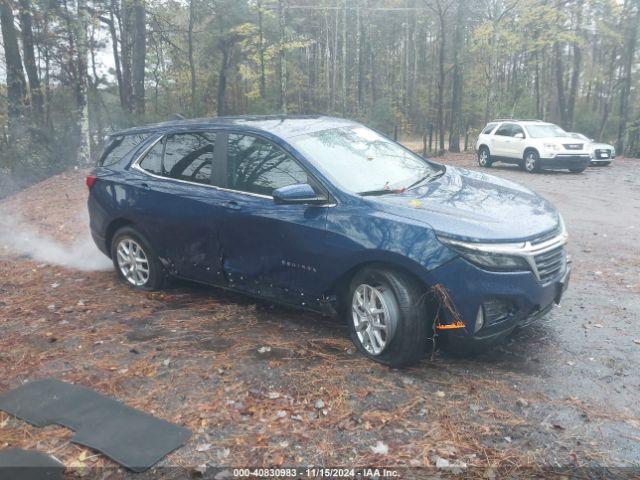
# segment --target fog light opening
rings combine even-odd
[[[476,333],[484,326],[485,320],[484,315],[484,311],[482,305],[478,308],[478,312],[476,316],[476,320],[474,329],[474,333]]]

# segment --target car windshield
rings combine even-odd
[[[531,138],[539,138],[562,137],[567,137],[570,135],[561,128],[556,125],[550,124],[542,124],[538,125],[526,125],[526,128]]]
[[[290,143],[299,150],[330,179],[345,190],[356,193],[404,189],[423,178],[436,174],[440,170],[412,152],[372,130],[362,126],[350,126],[319,131],[290,138]]]

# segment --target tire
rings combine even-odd
[[[534,150],[529,150],[525,152],[523,163],[523,169],[529,173],[537,173],[540,169],[540,162],[538,153]]]
[[[130,226],[125,226],[116,231],[113,237],[111,245],[111,257],[118,275],[125,283],[134,288],[139,290],[150,291],[162,289],[167,283],[168,275],[155,252],[146,238],[134,228]],[[119,254],[128,251],[135,253],[136,258],[144,258],[146,261],[136,263],[137,268],[133,270],[129,269],[129,274],[125,274],[125,272],[131,264],[131,257],[124,258]],[[145,265],[147,272],[146,276],[144,272]],[[121,246],[124,250],[118,251]]]
[[[396,368],[413,365],[422,360],[427,352],[427,340],[432,320],[429,318],[424,286],[406,274],[385,268],[367,267],[355,274],[350,283],[347,294],[344,298],[344,315],[349,327],[353,343],[362,354],[375,361]],[[373,314],[378,325],[385,324],[387,329],[371,329],[366,311],[366,302],[370,305],[369,309],[383,311]],[[381,346],[380,339],[383,345],[378,352],[375,348]],[[368,296],[370,302],[363,301]]]
[[[581,173],[585,171],[587,167],[588,166],[583,166],[585,167],[575,168],[570,168],[569,171],[573,173]]]
[[[489,150],[487,147],[483,146],[478,151],[477,157],[479,166],[483,167],[484,168],[489,168],[492,166],[492,162]]]

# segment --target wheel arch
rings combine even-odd
[[[128,226],[132,226],[135,224],[131,220],[124,218],[118,218],[111,221],[108,226],[106,230],[105,241],[106,251],[109,252],[109,256],[111,257],[110,253],[111,251],[111,245],[113,237],[118,230],[123,227]]]
[[[428,283],[416,270],[423,268],[416,264],[413,268],[405,262],[401,262],[391,258],[386,258],[382,259],[363,259],[352,265],[347,269],[331,284],[330,291],[330,295],[335,296],[339,313],[344,306],[349,304],[346,298],[350,282],[356,274],[366,268],[372,268],[392,270],[403,274],[409,277],[416,282],[423,288],[425,293],[429,291],[431,287]]]
[[[478,153],[482,148],[486,148],[490,155],[491,153],[491,151],[488,145],[488,144],[483,143],[478,146]]]
[[[537,148],[530,146],[529,146],[525,148],[523,152],[522,160],[525,160],[526,156],[528,153],[529,152],[534,152],[537,156],[538,154],[538,159],[540,156],[540,154]]]

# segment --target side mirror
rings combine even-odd
[[[514,136],[514,137],[519,139],[523,139],[525,138],[523,133],[516,133]]]
[[[272,192],[274,203],[279,204],[323,204],[327,202],[327,197],[323,195],[318,195],[311,185],[306,183],[304,184],[295,184],[286,186],[276,189]]]

